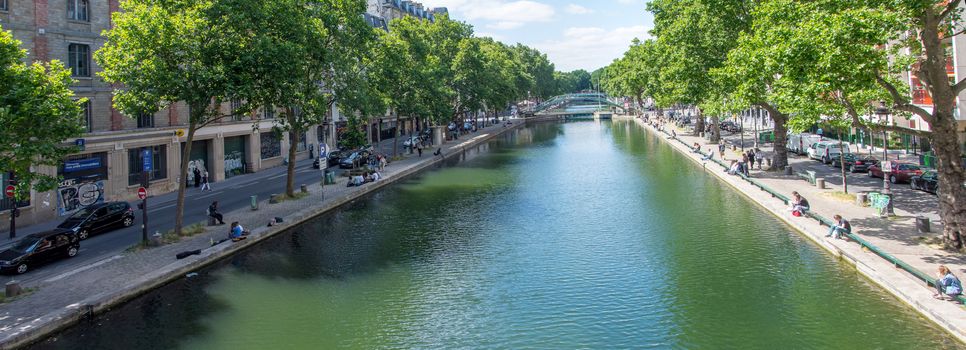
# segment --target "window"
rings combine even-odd
[[[68,64],[71,69],[72,76],[79,77],[90,77],[90,56],[89,45],[83,44],[69,44],[68,53]]]
[[[239,111],[242,107],[242,101],[236,99],[231,101],[230,106],[231,104],[231,108],[232,120],[235,121],[241,121],[243,116],[243,114]]]
[[[67,13],[68,19],[72,20],[83,21],[88,21],[88,0],[67,0]]]
[[[154,128],[154,118],[155,120],[154,114],[150,113],[142,113],[137,116],[137,128]]]
[[[261,149],[261,159],[267,159],[281,156],[281,145],[280,140],[278,136],[273,130],[269,132],[265,132],[260,134]]]
[[[149,181],[164,179],[167,177],[166,168],[166,145],[159,145],[140,148],[129,149],[128,153],[129,157],[129,186],[140,184],[141,180],[141,173],[143,169],[142,153],[148,149],[152,158],[152,169],[149,173]]]
[[[86,127],[86,132],[93,132],[93,123],[91,105],[90,100],[84,102],[81,106],[81,113],[84,123]]]
[[[263,108],[263,119],[274,119],[275,117],[275,108],[272,106],[267,106]]]
[[[8,11],[9,9],[8,4],[8,0],[0,0],[0,11]]]

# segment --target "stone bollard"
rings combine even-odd
[[[931,232],[930,223],[930,219],[924,216],[920,216],[922,215],[916,217],[916,226],[919,233],[927,233]]]
[[[6,283],[5,288],[5,297],[10,298],[15,297],[21,295],[23,291],[21,286],[18,281],[13,280]]]
[[[787,175],[793,175],[793,169],[791,165],[786,165],[784,169],[784,174]]]
[[[251,210],[254,211],[258,210],[258,206],[257,195],[253,195],[251,196],[251,200],[250,207],[251,205]]]
[[[304,193],[308,193],[307,185],[305,184],[301,184],[300,189],[301,192]]]
[[[815,181],[815,185],[820,189],[826,189],[825,180],[824,178],[816,178]]]
[[[866,203],[868,197],[868,193],[857,193],[856,196],[856,205],[864,207]]]
[[[282,195],[276,194],[271,194],[270,197],[269,203],[272,204],[276,204],[280,202],[280,201],[279,197]]]

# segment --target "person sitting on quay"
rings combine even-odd
[[[740,163],[736,160],[732,160],[728,172],[728,174],[732,175],[736,175],[741,172]]]
[[[245,239],[251,233],[245,230],[240,224],[236,221],[231,223],[231,228],[229,232],[229,237],[231,240],[236,242]]]
[[[796,191],[792,192],[792,196],[793,194],[791,210],[794,216],[800,216],[806,212],[810,209],[808,201]],[[795,215],[796,212],[799,215]]]
[[[714,153],[712,149],[710,147],[707,154],[700,159],[703,161],[712,160],[713,158]]]
[[[840,215],[837,214],[832,217],[836,222],[836,224],[831,226],[828,233],[825,237],[831,237],[834,239],[839,239],[840,236],[846,234],[851,233],[851,228],[850,223],[846,220]]]
[[[940,265],[938,268],[938,274],[939,278],[934,283],[934,284],[938,292],[934,294],[934,298],[942,300],[955,300],[958,295],[962,294],[962,285],[960,280],[944,265]]]
[[[207,215],[212,218],[218,221],[220,226],[226,224],[223,220],[223,216],[218,210],[218,201],[213,201],[207,210]]]
[[[696,153],[700,153],[700,146],[698,142],[695,142],[693,145],[693,152]]]

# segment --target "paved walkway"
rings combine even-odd
[[[71,272],[25,285],[36,290],[31,294],[0,306],[0,349],[7,349],[32,341],[94,313],[105,311],[110,307],[227,256],[247,246],[268,238],[298,223],[318,215],[449,158],[468,156],[481,152],[471,148],[507,131],[524,126],[526,122],[514,120],[514,124],[509,127],[498,124],[465,135],[442,146],[443,157],[432,155],[433,150],[424,150],[422,157],[407,154],[404,159],[390,163],[382,173],[385,179],[358,187],[346,187],[348,178],[337,178],[335,185],[326,185],[323,190],[318,182],[308,186],[309,196],[272,205],[266,199],[259,203],[259,210],[241,209],[224,213],[226,222],[237,221],[252,233],[248,239],[236,243],[226,242],[210,247],[211,240],[217,241],[227,237],[228,226],[209,226],[204,233],[177,243],[140,251],[119,254],[112,258]],[[200,254],[177,260],[175,254],[200,249]],[[285,221],[281,226],[265,227],[273,217],[283,217]]]
[[[966,260],[961,254],[948,252],[927,243],[940,234],[942,229],[937,211],[938,201],[935,195],[913,190],[906,184],[894,185],[896,217],[888,219],[879,218],[870,207],[859,207],[854,201],[842,200],[830,194],[843,191],[841,171],[804,157],[790,156],[789,162],[797,172],[807,169],[817,171],[817,176],[827,179],[827,189],[819,189],[796,175],[787,176],[777,172],[753,170],[750,177],[790,198],[792,191],[797,191],[810,201],[811,211],[828,218],[838,213],[850,221],[856,235],[929,276],[934,276],[938,264],[945,264],[958,276],[966,277]],[[697,142],[705,152],[710,148],[717,152],[717,145],[711,145],[701,137],[691,136],[687,130],[675,127],[673,123],[665,123],[664,128],[669,132],[674,129],[680,142],[673,141],[670,135],[664,135],[671,145],[696,162],[705,163],[706,169],[757,202],[824,248],[855,264],[858,270],[966,343],[966,308],[953,302],[932,299],[933,289],[913,275],[900,269],[854,242],[824,238],[829,228],[808,217],[792,217],[785,203],[738,176],[728,175],[719,165],[702,160],[702,156],[687,148]],[[883,179],[870,179],[865,173],[848,174],[849,193],[877,191],[881,189]],[[722,136],[728,146],[724,162],[741,158],[740,148],[736,151],[729,146],[738,144],[739,134]],[[919,234],[915,227],[915,218],[918,214],[930,217],[933,223],[933,233]],[[655,133],[658,129],[640,119],[634,121]],[[773,155],[772,147],[759,147],[766,152],[766,159]],[[746,145],[752,136],[745,134]]]

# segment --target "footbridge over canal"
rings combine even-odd
[[[611,98],[602,93],[575,93],[556,96],[523,112],[529,116],[549,116],[572,117],[592,117],[595,112],[612,112],[618,109],[622,109],[622,106],[611,100]]]

